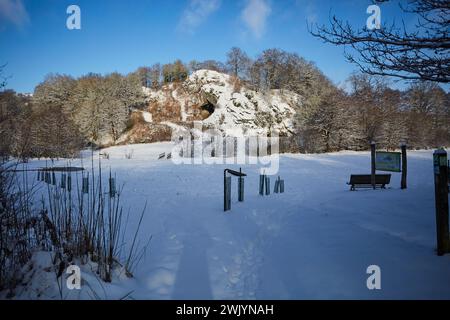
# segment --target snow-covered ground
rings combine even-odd
[[[285,194],[258,195],[259,165],[243,165],[242,170],[249,175],[245,181],[245,202],[237,202],[237,180],[233,181],[231,212],[223,213],[223,168],[239,169],[239,165],[174,165],[171,160],[157,160],[160,152],[170,152],[172,146],[169,142],[149,145],[135,145],[105,149],[110,155],[110,160],[103,160],[103,167],[116,173],[119,183],[126,183],[122,199],[125,210],[130,209],[130,231],[136,226],[146,200],[149,204],[142,224],[141,243],[153,234],[149,251],[134,272],[134,278],[115,278],[112,284],[101,284],[88,272],[82,275],[101,299],[117,299],[125,296],[136,299],[319,299],[326,298],[349,299],[382,299],[450,298],[450,255],[438,257],[435,251],[435,223],[432,151],[411,151],[408,158],[408,190],[400,190],[400,174],[393,173],[390,187],[386,190],[359,190],[351,193],[346,183],[351,173],[369,173],[370,157],[368,152],[345,152],[316,155],[281,155],[279,175],[285,180]],[[370,265],[378,265],[381,269],[381,290],[368,290],[366,269]],[[60,298],[51,292],[53,280],[50,276],[39,283],[45,293],[40,298]],[[90,290],[85,284],[80,291],[69,292],[68,299],[91,298]],[[31,166],[41,166],[43,161],[31,161]],[[37,297],[28,292],[18,298]],[[132,149],[133,159],[125,159]]]

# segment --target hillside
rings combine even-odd
[[[301,105],[301,96],[288,91],[270,90],[264,93],[254,91],[248,88],[238,79],[225,74],[209,70],[200,70],[195,72],[183,82],[166,84],[158,90],[143,88],[146,98],[146,106],[144,110],[135,110],[132,117],[136,120],[130,131],[126,133],[122,141],[131,142],[149,142],[169,139],[171,130],[179,126],[186,127],[192,127],[193,121],[202,121],[203,129],[217,129],[229,136],[244,135],[266,135],[275,131],[281,135],[290,136],[294,131],[294,120],[297,108]]]

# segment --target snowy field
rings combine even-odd
[[[432,151],[416,151],[408,153],[408,190],[400,190],[400,174],[393,173],[390,187],[385,190],[360,189],[352,193],[346,184],[351,173],[370,173],[370,156],[368,152],[345,152],[316,155],[281,155],[279,175],[285,180],[285,194],[273,194],[273,176],[271,195],[262,197],[258,193],[259,165],[242,165],[243,171],[249,175],[245,180],[245,202],[237,203],[237,180],[232,181],[232,211],[223,213],[223,168],[239,169],[239,165],[176,165],[170,160],[157,160],[159,152],[170,152],[172,146],[168,143],[108,148],[110,160],[102,160],[103,168],[117,174],[118,184],[125,183],[122,202],[125,211],[130,210],[130,230],[134,230],[146,200],[148,205],[139,236],[142,244],[152,234],[152,241],[145,257],[136,268],[133,278],[116,277],[111,284],[101,284],[83,267],[84,287],[67,293],[67,299],[92,298],[88,291],[94,289],[100,299],[117,299],[125,296],[135,299],[399,299],[433,298],[450,300],[450,255],[438,257],[435,251],[435,220]],[[33,288],[43,287],[40,299],[59,299],[53,278],[35,274]],[[368,290],[366,269],[370,265],[378,265],[381,269],[381,290]],[[36,294],[28,290],[22,292],[18,298],[37,298]],[[45,162],[34,160],[28,166],[42,167]],[[124,157],[133,150],[132,160]],[[90,163],[86,153],[83,164]],[[65,166],[68,161],[58,161]]]

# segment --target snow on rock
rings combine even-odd
[[[240,134],[253,135],[265,135],[270,132],[277,132],[283,135],[291,135],[294,130],[294,118],[297,110],[301,105],[301,96],[288,91],[274,90],[264,93],[254,91],[247,88],[237,80],[225,74],[209,70],[200,70],[195,72],[181,84],[171,84],[163,86],[160,90],[154,90],[148,89],[144,90],[149,105],[148,111],[152,113],[153,122],[157,123],[166,121],[183,123],[203,120],[204,127],[219,129],[231,136]],[[205,106],[213,107],[212,113]]]
[[[142,114],[144,119],[147,123],[151,123],[153,122],[152,118],[152,114],[149,112],[147,112],[143,111]]]

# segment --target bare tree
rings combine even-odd
[[[18,132],[22,124],[26,123],[25,118],[28,102],[29,104],[28,97],[19,96],[12,90],[5,90],[0,92],[0,156],[3,157],[10,155],[14,148],[14,141],[17,141],[19,136]],[[29,132],[25,132],[25,136],[29,136]]]
[[[173,65],[173,69],[175,77],[175,81],[181,82],[185,80],[188,76],[188,70],[184,63],[180,60],[179,59],[175,61]]]
[[[147,88],[150,87],[151,83],[151,68],[143,66],[144,67],[139,67],[135,72],[140,82],[140,85]]]
[[[353,74],[349,79],[351,88],[350,101],[351,105],[354,110],[354,117],[353,122],[357,124],[353,133],[355,137],[355,149],[366,149],[372,141],[378,142],[383,141],[383,125],[387,117],[389,117],[388,110],[384,107],[386,106],[383,100],[385,93],[389,89],[385,78],[378,76],[373,76],[365,74]]]
[[[50,74],[46,76],[44,81],[38,84],[35,88],[33,96],[33,100],[38,104],[43,105],[56,105],[64,109],[68,113],[72,113],[74,105],[74,103],[70,103],[71,98],[73,94],[76,81],[71,76],[55,74]]]
[[[233,47],[227,54],[227,60],[226,64],[230,71],[233,76],[243,78],[247,72],[247,70],[251,62],[251,60],[246,53],[239,48],[235,47]]]
[[[150,75],[151,87],[156,90],[157,89],[159,89],[161,84],[161,65],[159,63],[152,65],[152,67],[150,69]]]
[[[214,60],[205,60],[205,61],[198,63],[197,68],[199,69],[203,69],[215,71],[219,72],[224,73],[226,72],[226,68],[224,64],[222,62]]]
[[[332,15],[329,26],[321,25],[309,26],[309,30],[312,35],[328,43],[350,47],[357,54],[355,55],[346,51],[345,56],[348,61],[357,65],[364,74],[390,76],[410,80],[426,80],[435,82],[446,83],[450,82],[450,40],[449,36],[450,18],[450,2],[446,0],[408,0],[407,5],[399,5],[403,12],[416,15],[418,20],[413,31],[408,30],[404,22],[400,27],[394,23],[388,24],[383,24],[380,29],[370,30],[366,27],[356,30],[348,21],[345,22]],[[387,2],[387,0],[375,2]]]
[[[403,103],[403,108],[405,112],[408,134],[408,144],[421,148],[430,147],[436,147],[450,144],[450,132],[448,124],[450,121],[450,113],[449,94],[447,93],[435,83],[427,82],[417,82],[411,84],[404,94]]]

